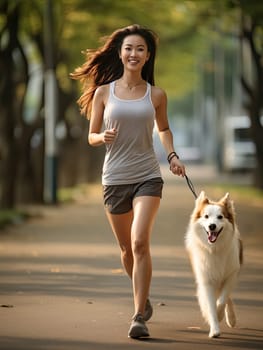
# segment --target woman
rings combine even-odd
[[[91,146],[106,145],[106,153],[103,168],[102,181],[104,192],[104,201],[107,217],[121,250],[121,260],[124,267],[133,284],[134,306],[135,311],[128,334],[132,338],[149,336],[149,332],[145,322],[152,316],[152,307],[149,296],[152,268],[150,249],[150,238],[155,218],[159,207],[163,184],[159,164],[154,153],[152,136],[154,124],[156,122],[160,138],[166,152],[172,173],[181,176],[185,176],[185,169],[174,150],[173,141],[173,136],[169,128],[167,113],[167,97],[163,90],[154,86],[154,65],[157,39],[155,34],[150,30],[138,25],[132,25],[124,28],[117,30],[109,37],[101,48],[95,51],[87,51],[87,61],[70,76],[74,79],[78,79],[84,84],[84,91],[78,102],[84,115],[90,118],[89,134],[88,139]]]

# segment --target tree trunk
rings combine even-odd
[[[14,71],[13,52],[16,46],[18,30],[18,19],[19,15],[18,10],[18,5],[7,16],[7,22],[5,30],[0,34],[5,36],[7,31],[9,40],[6,46],[0,51],[1,55],[1,85],[0,83],[1,88],[0,93],[2,101],[1,102],[1,170],[0,168],[1,174],[1,208],[10,208],[14,207],[15,201],[15,182],[17,158],[14,133],[15,127],[16,103],[15,92]]]
[[[31,143],[32,137],[36,129],[43,129],[43,119],[37,118],[35,122],[31,125],[27,125],[23,123],[21,136],[19,139],[19,166],[17,171],[16,192],[16,201],[19,203],[43,203],[43,166],[44,158],[43,145],[43,141],[36,147],[32,148]]]
[[[242,23],[242,33],[241,40],[246,40],[249,46],[254,65],[255,71],[255,77],[250,85],[242,74],[241,81],[242,85],[246,94],[247,94],[249,101],[245,106],[248,111],[249,116],[251,121],[251,135],[253,140],[255,144],[256,152],[256,159],[257,165],[254,172],[254,185],[259,189],[263,190],[263,141],[262,143],[263,135],[263,127],[261,123],[261,112],[263,105],[263,74],[262,57],[257,50],[254,40],[255,31],[257,26],[255,22],[254,24],[252,19],[248,22],[243,16]]]

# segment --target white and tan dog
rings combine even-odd
[[[209,337],[211,338],[220,336],[220,330],[219,323],[225,316],[228,327],[234,327],[236,323],[234,308],[230,295],[237,281],[243,257],[242,244],[235,219],[235,213],[233,203],[230,199],[228,193],[216,203],[207,198],[204,192],[201,192],[196,201],[185,238],[185,244],[189,255],[197,286],[197,296],[201,311],[204,318],[210,327]]]

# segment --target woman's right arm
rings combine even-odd
[[[116,129],[105,130],[101,132],[103,121],[103,117],[106,101],[108,97],[108,86],[104,85],[97,88],[94,95],[92,103],[92,108],[90,122],[88,139],[90,146],[99,146],[103,144],[111,144],[115,138],[117,133]]]
[[[90,121],[89,128],[88,141],[91,146],[99,146],[103,144],[103,132],[101,132],[101,130],[103,122],[103,116],[105,104],[104,101],[105,90],[104,87],[98,87],[95,92],[92,103],[92,107]]]

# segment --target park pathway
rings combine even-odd
[[[193,277],[184,248],[184,234],[194,203],[194,198],[183,179],[172,177],[168,172],[164,172],[165,184],[162,202],[152,238],[153,275],[151,297],[155,312],[149,323],[151,338],[139,341],[128,339],[127,334],[131,316],[133,312],[131,286],[120,265],[118,248],[105,217],[102,204],[100,185],[94,185],[80,189],[76,194],[76,202],[55,207],[33,208],[34,212],[39,214],[29,221],[19,225],[10,227],[0,234],[0,350],[102,350],[106,349],[123,350],[129,349],[184,350],[192,350],[196,347],[203,350],[256,349],[263,349],[263,285],[262,270],[263,264],[262,201],[246,200],[234,196],[239,226],[245,246],[245,263],[241,273],[239,283],[234,293],[238,322],[237,328],[230,329],[222,322],[222,337],[212,340],[208,338],[208,329],[201,317],[195,295],[195,286]],[[216,199],[225,193],[214,189],[214,183],[223,182],[228,183],[229,179],[217,176],[211,167],[190,166],[188,172],[198,192],[203,188],[212,199]],[[244,181],[244,177],[231,180],[235,182]]]

